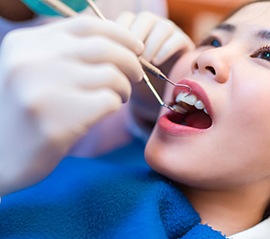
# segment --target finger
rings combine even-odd
[[[153,64],[157,65],[157,66],[162,64],[163,63],[176,53],[180,51],[183,52],[187,51],[194,48],[194,44],[191,40],[185,33],[181,32],[180,31],[180,35],[178,32],[174,34],[168,39],[166,41],[153,59],[153,61],[152,59]]]
[[[121,106],[121,100],[118,94],[109,89],[102,89],[91,92],[86,92],[79,90],[66,90],[65,91],[57,90],[51,90],[42,94],[35,102],[36,103],[35,116],[40,118],[41,126],[44,133],[50,140],[60,142],[64,146],[68,142],[72,144],[76,139],[85,134],[90,127],[109,114],[118,110]]]
[[[131,27],[130,26],[130,31],[135,37],[139,39],[143,42],[146,40],[151,30],[155,24],[157,22],[158,16],[155,15],[147,12],[142,12],[142,13],[138,15],[138,16],[134,21]]]
[[[130,98],[131,92],[131,85],[129,80],[114,64],[90,64],[73,59],[74,60],[53,59],[49,58],[41,63],[32,62],[32,68],[26,67],[19,71],[20,76],[18,80],[13,80],[10,84],[15,85],[20,88],[20,101],[28,105],[28,102],[34,102],[36,97],[43,94],[46,89],[60,89],[64,91],[71,89],[74,89],[91,92],[96,90],[105,89],[109,89],[115,92],[121,98],[122,102],[126,102]],[[49,63],[54,62],[52,65]]]
[[[108,63],[113,64],[125,74],[128,79],[134,82],[141,81],[143,73],[142,68],[137,56],[132,52],[123,46],[116,42],[114,42],[109,39],[100,36],[98,37],[94,37],[82,39],[73,42],[73,44],[68,48],[64,54],[64,57],[67,57],[67,59],[78,59],[86,63],[94,64],[103,63]]]
[[[74,62],[72,62],[70,68],[70,77],[72,85],[75,86],[79,89],[92,92],[94,90],[106,89],[110,89],[114,91],[121,99],[123,103],[127,102],[130,97],[131,93],[131,85],[128,79],[115,65],[111,64],[97,64],[93,65],[85,64]]]
[[[63,24],[66,30],[71,34],[78,37],[86,37],[94,35],[102,35],[113,40],[118,42],[133,51],[138,55],[142,53],[144,47],[142,42],[135,38],[128,30],[121,26],[111,21],[107,20],[103,20],[93,17],[82,15],[67,20]]]
[[[149,61],[151,61],[156,54],[157,54],[159,50],[167,39],[172,35],[175,29],[173,25],[168,21],[163,21],[161,22],[160,22],[156,25],[147,39],[145,43],[145,50],[143,54],[144,58],[148,60]]]
[[[135,18],[135,14],[131,12],[123,12],[116,20],[115,22],[120,25],[128,29],[130,28]]]

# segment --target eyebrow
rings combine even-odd
[[[222,30],[232,33],[236,30],[236,26],[232,25],[232,24],[223,23],[218,25],[214,28],[217,30]],[[256,36],[259,38],[263,39],[264,40],[270,40],[270,31],[268,30],[260,30],[262,31],[258,31],[255,35]]]
[[[233,25],[225,23],[224,23],[217,25],[215,28],[215,29],[220,30],[224,30],[230,32],[234,32],[236,29],[237,28]]]
[[[270,31],[264,30],[260,31],[257,33],[257,35],[258,37],[265,40],[270,40]]]

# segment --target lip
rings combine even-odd
[[[184,135],[188,135],[201,133],[208,129],[200,129],[182,125],[174,123],[169,119],[170,114],[172,114],[171,112],[160,117],[157,124],[159,129],[163,132],[167,134],[175,136]]]
[[[158,122],[158,126],[161,131],[167,134],[174,135],[174,136],[185,135],[189,135],[196,134],[204,132],[210,128],[203,129],[195,128],[178,124],[177,124],[173,122],[168,118],[172,117],[174,113],[169,112],[169,113],[163,115],[159,118]],[[212,110],[210,102],[208,97],[205,91],[198,83],[191,80],[186,79],[178,82],[180,84],[185,84],[189,86],[192,90],[192,94],[194,94],[198,99],[202,100],[205,106],[205,108],[212,119],[213,119],[212,114]],[[172,101],[174,101],[177,96],[180,92],[188,92],[187,90],[180,87],[176,87],[173,92],[173,97]]]

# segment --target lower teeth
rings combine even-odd
[[[183,114],[187,113],[187,110],[181,106],[179,105],[173,105],[172,108],[179,112],[181,112]]]

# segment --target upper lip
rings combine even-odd
[[[196,82],[191,80],[185,79],[178,82],[180,84],[184,84],[190,87],[191,88],[191,92],[190,93],[196,96],[198,100],[200,100],[204,103],[205,107],[205,108],[210,116],[212,116],[212,110],[210,102],[208,97],[204,89]],[[187,90],[180,87],[176,87],[173,92],[173,101],[176,99],[177,95],[181,92],[187,92]]]

